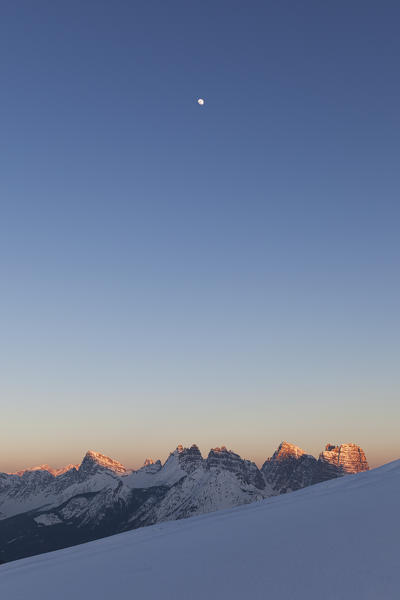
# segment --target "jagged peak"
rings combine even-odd
[[[47,464],[42,464],[44,465],[40,465],[32,467],[31,467],[17,471],[12,472],[8,473],[11,475],[15,475],[22,476],[26,473],[30,473],[42,471],[48,472],[52,474],[54,474],[52,468]]]
[[[335,444],[328,443],[325,447],[325,451],[333,451],[338,449],[349,448],[353,448],[360,449],[360,446],[354,443],[350,442],[351,443]]]
[[[238,454],[229,449],[229,450],[224,446],[212,448],[210,451],[207,458],[206,463],[208,469],[224,469],[234,474],[242,481],[247,484],[251,484],[260,489],[265,489],[265,482],[256,464],[250,460],[244,459]]]
[[[126,468],[118,461],[100,453],[92,450],[88,450],[85,455],[79,468],[81,470],[87,470],[88,467],[94,466],[104,468],[120,474],[126,473]]]
[[[337,445],[334,445],[330,443],[327,443],[325,447],[325,451],[331,451],[338,447]]]
[[[288,457],[293,457],[298,458],[302,456],[308,454],[304,450],[297,446],[291,443],[286,441],[282,441],[275,452],[273,456],[274,459],[282,459]]]
[[[329,443],[325,446],[325,450],[319,455],[319,463],[327,465],[340,471],[349,474],[367,470],[369,469],[368,463],[364,451],[357,444],[351,443],[347,443],[335,446]]]
[[[78,469],[80,465],[70,464],[60,468],[53,468],[47,464],[44,464],[32,467],[31,467],[17,471],[11,472],[7,474],[22,476],[27,473],[39,472],[42,471],[47,472],[56,477],[72,469]]]
[[[219,458],[230,457],[237,459],[244,460],[242,457],[231,449],[229,449],[225,446],[221,446],[219,447],[215,447],[210,449],[208,456],[208,458],[213,457]]]
[[[215,447],[210,449],[207,459],[208,463],[215,461],[222,462],[227,460],[237,462],[237,461],[246,462],[241,456],[230,449],[227,449],[225,445],[220,447]]]
[[[88,450],[85,455],[85,457],[89,457],[94,459],[99,458],[108,458],[107,456],[100,453],[96,451],[92,450]]]
[[[181,444],[178,444],[175,451],[171,454],[177,454],[194,453],[198,454],[197,453],[201,454],[199,448],[196,444],[193,444],[189,447],[185,447]]]
[[[211,451],[212,451],[216,453],[220,453],[224,452],[229,453],[227,452],[231,453],[232,451],[233,450],[228,450],[226,446],[220,446],[222,447],[217,447],[211,448],[210,452]]]
[[[57,469],[53,469],[51,472],[57,477],[73,469],[78,470],[80,465],[78,464],[69,464],[65,466]]]
[[[199,467],[200,467],[204,460],[198,447],[196,444],[192,444],[189,448],[185,447],[181,444],[179,444],[176,449],[172,454],[171,452],[170,458],[175,457],[178,461],[180,468],[187,472],[187,473],[191,473]]]
[[[145,472],[151,474],[157,473],[162,467],[161,461],[159,460],[154,461],[154,460],[150,458],[146,458],[143,465],[137,472]]]

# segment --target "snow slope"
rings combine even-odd
[[[325,482],[290,494],[272,498],[237,508],[174,522],[163,523],[63,550],[13,562],[0,567],[0,597],[9,600],[99,600],[119,597],[162,600],[242,600],[249,598],[260,600],[398,600],[400,596],[400,523],[398,513],[400,490],[400,460],[375,470]]]

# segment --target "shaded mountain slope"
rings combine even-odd
[[[81,600],[133,596],[150,600],[186,598],[197,600],[222,598],[232,600],[276,598],[280,600],[374,600],[381,598],[395,600],[399,597],[400,579],[398,564],[400,525],[398,518],[398,500],[400,493],[400,460],[378,469],[322,483],[290,494],[272,498],[246,506],[180,521],[159,524],[54,553],[14,562],[0,567],[0,596],[12,600],[32,599],[53,600],[56,589],[58,600]]]

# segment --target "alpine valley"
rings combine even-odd
[[[368,464],[363,450],[354,444],[328,445],[317,459],[296,446],[283,441],[272,457],[267,459],[260,470],[254,463],[223,447],[212,448],[205,459],[195,444],[189,448],[177,447],[164,463],[147,459],[140,470],[128,470],[119,462],[94,451],[87,452],[80,465],[71,465],[55,470],[46,465],[12,473],[0,473],[0,561],[5,562],[70,546],[160,522],[175,520],[259,501],[269,497],[290,492],[331,479],[368,470]]]

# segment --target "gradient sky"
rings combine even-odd
[[[317,455],[326,443],[355,442],[363,446],[372,465],[400,457],[400,280],[400,74],[399,1],[272,1],[202,0],[102,1],[6,0],[0,7],[0,393],[1,405],[0,470],[11,470],[34,464],[79,462],[88,447],[110,455],[135,468],[148,456],[164,459],[177,444],[198,443],[205,454],[211,446],[223,444],[261,463],[284,438]],[[204,108],[196,104],[198,96],[206,99]]]

